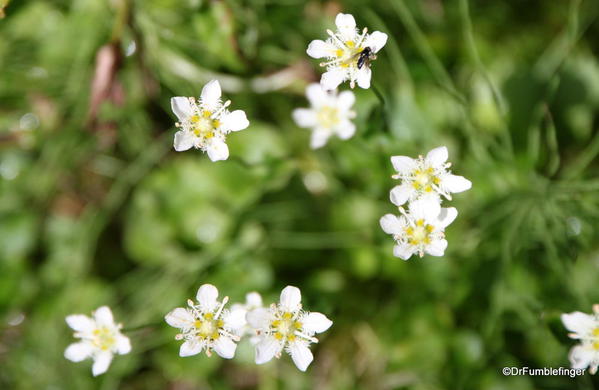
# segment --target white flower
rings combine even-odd
[[[382,217],[380,221],[380,225],[385,232],[392,235],[396,243],[394,250],[394,256],[399,257],[406,260],[416,253],[421,257],[426,253],[435,256],[443,256],[445,250],[448,244],[444,237],[444,229],[456,218],[458,213],[456,209],[452,207],[448,208],[441,208],[438,202],[425,199],[410,202],[408,213],[401,206],[399,209],[402,214],[401,216],[396,216],[392,214],[388,214]]]
[[[401,184],[391,189],[390,198],[395,205],[400,206],[406,202],[425,197],[435,198],[439,203],[441,194],[451,201],[451,193],[456,193],[465,191],[471,188],[472,183],[468,180],[461,176],[454,175],[447,169],[452,165],[446,162],[448,157],[448,152],[446,147],[442,146],[431,150],[425,157],[420,156],[416,159],[404,156],[395,156],[391,157],[391,161],[395,170],[398,172],[393,178],[402,180]]]
[[[228,297],[224,297],[222,302],[217,301],[218,291],[216,287],[210,284],[204,284],[199,288],[196,297],[197,305],[190,299],[187,308],[176,308],[165,316],[166,321],[170,326],[181,329],[181,333],[174,338],[180,340],[185,340],[180,349],[179,356],[184,357],[195,355],[205,350],[206,356],[211,356],[212,349],[220,356],[227,359],[233,358],[237,347],[236,343],[239,339],[238,333],[245,324],[223,307],[228,301]]]
[[[305,371],[312,361],[313,357],[308,344],[318,342],[313,334],[325,332],[333,323],[323,314],[314,312],[312,313],[303,311],[301,304],[301,293],[297,287],[288,286],[281,291],[279,304],[273,304],[268,308],[258,308],[248,313],[247,318],[248,323],[253,327],[259,337],[259,341],[256,345],[256,351],[255,360],[256,364],[263,364],[275,357],[279,358],[284,349],[290,354],[294,363],[301,371]]]
[[[354,17],[350,14],[339,13],[336,17],[335,21],[338,30],[336,33],[330,30],[326,30],[330,36],[326,41],[315,40],[310,43],[306,53],[312,58],[327,58],[329,61],[319,64],[326,67],[327,71],[322,75],[321,84],[327,89],[333,90],[343,82],[349,79],[351,88],[354,88],[356,82],[362,88],[370,88],[371,72],[369,61],[376,58],[375,54],[385,45],[388,38],[387,34],[378,31],[368,34],[365,27],[360,35],[357,29]],[[361,56],[368,59],[358,64]],[[367,48],[371,54],[367,56],[368,51],[364,52]]]
[[[330,136],[335,135],[344,140],[351,138],[355,134],[356,127],[350,120],[355,117],[355,113],[351,109],[355,101],[355,95],[350,91],[344,91],[339,94],[335,91],[328,92],[322,88],[321,84],[315,83],[308,86],[306,90],[306,95],[311,105],[309,109],[302,108],[293,110],[293,117],[298,126],[306,128],[312,128],[311,144],[311,148],[315,149],[324,146]]]
[[[239,324],[243,324],[239,333],[239,336],[242,337],[245,335],[250,335],[250,344],[255,345],[259,340],[254,331],[247,322],[246,317],[247,313],[253,310],[263,307],[263,303],[262,298],[260,294],[256,292],[251,292],[246,295],[246,302],[242,304],[240,303],[233,304],[231,307],[230,315],[236,317],[236,321],[239,321]]]
[[[92,368],[92,372],[94,376],[100,375],[107,371],[112,360],[114,354],[118,354],[122,355],[130,352],[131,346],[129,339],[120,332],[122,324],[115,324],[111,310],[108,306],[103,306],[94,311],[91,317],[80,314],[70,315],[66,317],[66,321],[69,327],[75,330],[74,337],[82,340],[68,346],[64,353],[65,358],[74,362],[79,362],[91,357],[94,362]]]
[[[586,369],[588,366],[590,374],[595,374],[599,366],[599,304],[593,305],[593,314],[588,314],[580,312],[574,312],[567,314],[562,314],[561,319],[565,327],[570,331],[569,337],[575,339],[580,340],[580,344],[572,348],[569,354],[569,359],[573,368],[580,369]]]
[[[230,104],[230,99],[222,104],[221,97],[221,88],[218,80],[212,80],[203,87],[199,101],[192,97],[171,97],[171,108],[180,121],[175,124],[180,130],[175,134],[174,145],[175,151],[184,151],[194,147],[206,152],[212,161],[226,160],[230,154],[226,142],[226,135],[233,131],[238,131],[247,128],[249,124],[244,111],[238,110],[230,112],[226,109]]]

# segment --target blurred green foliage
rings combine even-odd
[[[599,300],[599,128],[598,1],[414,1],[184,0],[25,0],[8,3],[0,28],[0,388],[7,389],[279,389],[592,389],[599,381],[590,377],[503,377],[502,366],[568,366],[567,351],[573,344],[558,320],[560,312],[587,311]],[[335,323],[315,347],[316,360],[305,375],[296,370],[289,358],[255,367],[249,343],[242,343],[233,362],[202,356],[179,359],[175,331],[162,322],[164,314],[194,295],[200,284],[209,282],[238,302],[250,290],[261,291],[269,302],[287,283],[301,287],[308,309],[326,313]],[[391,37],[373,65],[373,82],[383,95],[384,105],[371,90],[356,90],[357,136],[346,142],[335,140],[320,151],[308,150],[308,132],[293,125],[291,109],[308,105],[302,93],[307,83],[318,79],[321,69],[304,52],[311,39],[323,38],[338,11],[354,13],[359,25],[387,32]],[[473,188],[450,201],[461,213],[447,231],[449,247],[444,258],[412,258],[408,263],[392,257],[392,241],[378,226],[379,217],[395,210],[387,198],[392,185],[390,155],[420,155],[438,145],[448,145],[454,171],[472,180]],[[174,118],[168,100],[175,95],[197,96],[204,82],[218,78],[235,109],[245,109],[252,124],[248,130],[229,135],[230,161],[212,163],[200,152],[175,153],[171,148]],[[65,360],[62,353],[72,339],[63,317],[72,313],[88,313],[106,303],[126,327],[157,324],[131,333],[133,353],[115,358],[108,374],[92,379],[89,362],[75,364]]]

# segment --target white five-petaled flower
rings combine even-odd
[[[381,218],[380,223],[382,228],[386,233],[391,234],[396,242],[393,252],[395,256],[406,260],[416,253],[421,257],[426,253],[435,256],[443,256],[445,250],[448,244],[444,237],[444,229],[455,220],[458,213],[456,209],[452,207],[448,208],[441,208],[438,202],[428,199],[421,199],[410,203],[408,213],[401,206],[399,209],[402,215],[398,216],[391,214],[387,214]]]
[[[273,304],[268,308],[258,308],[248,313],[247,318],[248,322],[255,330],[260,339],[256,346],[255,364],[263,364],[275,357],[279,358],[284,349],[290,354],[295,364],[301,371],[305,371],[314,358],[308,344],[318,342],[313,334],[325,332],[333,323],[323,314],[315,312],[310,313],[302,310],[300,290],[296,287],[288,286],[281,291],[279,304]]]
[[[263,307],[263,303],[261,295],[256,292],[251,292],[246,294],[246,303],[236,303],[231,306],[230,315],[236,318],[234,320],[242,324],[239,336],[249,335],[251,344],[255,345],[259,340],[254,331],[247,322],[246,317],[248,312]]]
[[[354,135],[356,128],[351,119],[355,117],[355,112],[351,110],[352,106],[355,101],[355,95],[350,91],[344,91],[338,94],[337,91],[326,92],[319,83],[310,84],[306,89],[306,95],[311,105],[309,109],[305,108],[295,109],[293,112],[293,117],[298,126],[306,128],[312,128],[311,143],[311,148],[315,149],[324,146],[331,135],[335,135],[344,140],[348,139]]]
[[[588,314],[580,312],[574,312],[567,314],[562,314],[561,319],[564,325],[570,332],[569,337],[575,339],[580,340],[580,344],[575,346],[570,350],[569,357],[572,367],[578,369],[586,369],[588,366],[590,374],[595,374],[599,366],[599,304],[593,305],[593,314]]]
[[[239,339],[239,334],[244,324],[237,316],[233,316],[224,306],[228,301],[228,297],[224,297],[222,302],[217,301],[218,291],[216,287],[210,284],[204,284],[199,288],[196,296],[197,304],[188,299],[188,308],[176,308],[165,316],[165,320],[169,325],[180,329],[181,333],[176,336],[176,340],[185,340],[180,349],[179,356],[184,357],[195,355],[205,350],[206,356],[211,356],[212,349],[220,356],[227,359],[233,358],[237,347],[236,343]]]
[[[226,109],[230,104],[230,99],[223,103],[221,99],[221,88],[218,80],[212,80],[203,87],[199,101],[192,97],[171,97],[171,106],[179,121],[175,124],[180,130],[175,134],[174,147],[176,151],[184,151],[194,147],[208,153],[209,158],[213,161],[226,160],[230,154],[226,142],[226,136],[229,132],[242,130],[248,127],[249,122],[244,111],[240,110],[230,112]]]
[[[75,331],[74,337],[82,340],[68,346],[64,353],[65,358],[74,362],[79,362],[91,357],[94,361],[92,368],[92,372],[94,376],[100,375],[107,371],[110,365],[114,354],[126,354],[130,352],[131,346],[129,339],[120,332],[122,324],[115,324],[111,310],[106,306],[102,306],[92,313],[92,318],[82,314],[70,315],[66,317],[66,321],[69,327]]]
[[[369,59],[374,59],[374,55],[385,45],[388,38],[387,34],[378,31],[368,34],[365,27],[361,34],[357,29],[354,17],[350,14],[339,13],[335,20],[338,32],[326,30],[330,37],[326,41],[320,40],[315,40],[310,43],[307,51],[308,55],[314,58],[327,58],[328,61],[321,63],[327,70],[322,76],[321,83],[326,89],[335,89],[343,82],[349,79],[351,88],[354,88],[356,82],[360,88],[370,88],[371,71],[368,61],[358,64],[361,55],[365,55],[364,50],[368,49],[371,53]]]
[[[391,189],[390,198],[395,205],[400,206],[407,202],[422,198],[429,197],[433,198],[439,203],[441,194],[451,201],[451,193],[456,193],[465,191],[471,188],[471,182],[463,177],[451,174],[448,168],[452,165],[447,162],[448,156],[447,147],[443,146],[430,150],[426,156],[427,157],[419,156],[416,160],[406,156],[392,156],[391,161],[395,170],[398,172],[393,178],[401,180],[401,184]]]

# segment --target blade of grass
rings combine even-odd
[[[467,101],[464,96],[457,91],[451,78],[434,52],[428,42],[424,34],[418,26],[411,13],[402,0],[394,0],[391,3],[396,12],[426,63],[432,73],[438,84],[442,87],[452,96],[461,103],[466,105]]]

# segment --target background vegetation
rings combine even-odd
[[[599,131],[599,33],[597,0],[427,1],[175,0],[21,0],[8,3],[0,27],[0,389],[418,389],[593,389],[599,377],[503,377],[502,366],[568,366],[567,351],[573,345],[559,321],[560,312],[587,311],[599,300]],[[314,349],[316,359],[306,374],[299,373],[288,358],[255,367],[251,347],[244,343],[233,361],[204,357],[178,358],[175,331],[162,321],[164,314],[194,296],[199,284],[211,282],[234,301],[241,301],[247,291],[258,290],[271,302],[287,283],[301,287],[307,308],[325,313],[336,322]],[[371,90],[356,90],[358,135],[346,142],[336,140],[320,151],[308,150],[309,133],[291,122],[291,110],[308,105],[303,95],[306,84],[320,78],[319,64],[304,53],[311,39],[323,38],[339,10],[354,14],[359,25],[389,33],[390,39],[373,66],[373,81],[385,102]],[[392,240],[379,229],[379,217],[395,210],[387,196],[393,185],[390,155],[420,155],[438,145],[448,145],[454,172],[472,180],[473,188],[449,201],[461,214],[447,230],[449,247],[444,258],[425,257],[404,262],[392,256]],[[175,95],[197,96],[205,82],[218,78],[228,98],[251,119],[250,129],[229,136],[230,160],[213,164],[200,152],[173,152],[174,119],[168,100]],[[75,365],[62,357],[72,338],[63,318],[70,313],[88,313],[102,304],[109,304],[126,327],[156,324],[130,333],[134,352],[115,359],[109,373],[93,379],[89,361]]]

